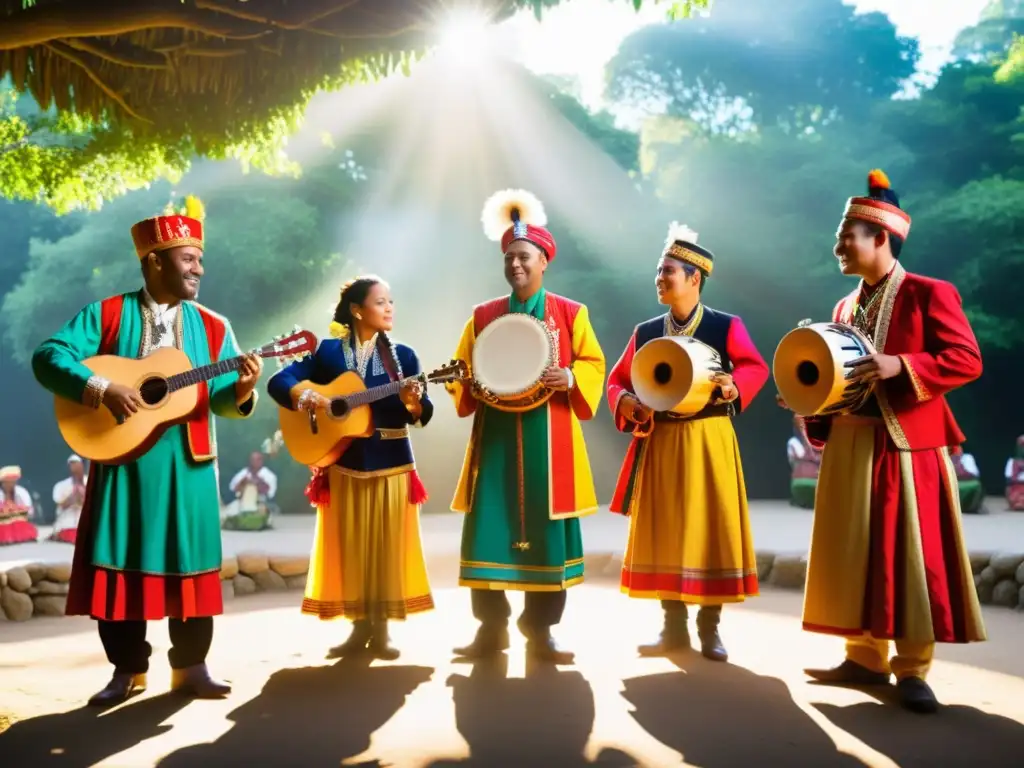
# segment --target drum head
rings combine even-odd
[[[524,392],[536,385],[551,362],[551,340],[542,322],[531,316],[520,314],[509,314],[492,321],[475,341],[472,359],[472,373],[478,384],[499,396],[510,396]]]
[[[773,376],[781,396],[789,408],[800,416],[813,416],[841,401],[849,385],[845,363],[871,351],[865,341],[851,331],[843,332],[841,327],[832,324],[819,323],[795,329],[787,334],[778,345],[773,362]]]

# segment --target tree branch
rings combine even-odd
[[[349,8],[362,1],[360,0],[340,0],[334,5],[326,9],[321,9],[307,14],[304,18],[297,20],[289,20],[273,18],[253,11],[249,11],[242,7],[224,5],[216,0],[195,0],[195,8],[212,11],[236,18],[286,30],[306,30],[312,32],[319,32],[315,29],[309,29],[310,25]]]
[[[94,84],[99,88],[116,103],[128,114],[141,122],[148,123],[153,123],[139,114],[128,105],[120,94],[115,91],[100,78],[84,59],[61,43],[60,42],[45,43],[45,47],[49,50],[81,68]]]
[[[130,67],[159,70],[168,68],[165,57],[157,55],[146,49],[131,46],[131,54],[116,49],[87,39],[78,39],[72,38],[58,41],[72,48],[89,53],[99,58],[112,63]]]
[[[226,39],[239,40],[257,39],[269,33],[268,29],[236,20],[229,22],[208,13],[198,12],[186,6],[173,7],[121,0],[111,0],[103,4],[68,4],[60,3],[30,8],[7,17],[0,26],[0,51],[29,47],[72,38],[114,36],[150,29],[184,29]]]

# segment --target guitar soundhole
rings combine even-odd
[[[805,386],[813,386],[818,383],[820,377],[820,373],[817,365],[809,361],[803,361],[797,367],[797,379]]]
[[[161,378],[152,378],[144,381],[140,387],[140,393],[143,400],[147,405],[155,405],[164,399],[168,393],[168,384],[166,380]]]
[[[330,409],[332,417],[337,418],[341,418],[345,416],[349,413],[350,409],[348,402],[342,398],[336,398],[331,401]]]

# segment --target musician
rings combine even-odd
[[[244,419],[253,413],[258,395],[253,391],[263,366],[258,356],[248,355],[240,369],[198,384],[200,405],[187,422],[164,430],[145,454],[130,463],[114,466],[92,462],[77,537],[66,614],[93,616],[114,675],[106,687],[89,700],[92,705],[115,705],[145,686],[151,648],[146,640],[147,621],[169,618],[171,688],[196,697],[213,698],[229,694],[230,686],[211,677],[205,662],[213,635],[213,617],[222,613],[220,515],[213,416]],[[160,348],[173,347],[185,352],[195,367],[241,355],[228,320],[195,302],[203,272],[204,237],[201,202],[189,196],[184,206],[135,224],[131,231],[144,282],[143,289],[90,303],[34,352],[32,363],[36,379],[55,395],[110,410],[117,418],[136,418],[143,401],[136,387],[95,376],[81,361],[98,354],[114,354],[127,358],[143,357]]]
[[[1024,434],[1017,438],[1015,455],[1007,460],[1004,472],[1006,483],[1006,489],[1005,493],[1008,505],[1008,509],[1016,511],[1024,510]]]
[[[51,538],[56,541],[71,544],[75,543],[80,516],[86,490],[85,466],[82,458],[72,453],[67,462],[69,476],[54,485],[52,495],[57,511],[53,532]]]
[[[490,323],[509,313],[523,313],[544,322],[555,343],[559,359],[543,373],[541,383],[554,393],[542,404],[519,414],[500,410],[477,399],[471,384],[460,382],[447,385],[460,417],[473,416],[473,431],[451,509],[466,514],[462,534],[460,585],[470,587],[473,615],[481,623],[473,642],[454,651],[457,655],[476,658],[497,654],[509,647],[508,622],[512,611],[505,590],[525,591],[525,608],[516,624],[527,640],[527,651],[534,659],[555,664],[572,664],[575,654],[558,648],[550,629],[559,623],[566,604],[566,589],[582,582],[584,569],[580,517],[597,511],[598,504],[579,420],[593,418],[600,400],[605,368],[604,356],[591,325],[586,306],[544,290],[543,275],[558,253],[554,236],[547,230],[545,209],[537,198],[524,190],[506,190],[492,195],[483,208],[484,233],[502,246],[505,277],[513,292],[477,305],[463,330],[455,357],[471,366],[476,339]]]
[[[369,650],[376,657],[392,661],[400,655],[389,639],[388,622],[434,608],[421,542],[419,508],[428,496],[416,470],[409,428],[427,426],[433,414],[433,404],[417,379],[407,378],[398,393],[370,404],[375,430],[371,437],[354,439],[337,462],[326,471],[316,470],[307,493],[317,507],[317,523],[302,612],[327,620],[346,618],[354,623],[347,641],[331,649],[330,656],[341,657]],[[333,338],[322,341],[315,353],[287,366],[268,380],[268,392],[284,408],[307,410],[323,418],[330,406],[328,399],[300,385],[304,380],[326,385],[347,371],[356,371],[369,389],[421,373],[420,361],[412,347],[392,341],[394,303],[387,283],[377,276],[361,276],[344,284],[330,325]]]
[[[794,413],[793,422],[794,435],[787,441],[787,457],[791,467],[791,489],[790,504],[799,508],[813,509],[815,492],[821,459],[821,451],[813,446],[807,438],[801,417]]]
[[[18,483],[22,476],[20,467],[12,465],[0,468],[0,545],[6,545],[38,541],[38,529],[29,519],[32,515],[34,506],[29,491]]]
[[[985,633],[961,526],[959,501],[949,449],[965,440],[945,400],[945,393],[979,378],[983,367],[978,345],[953,284],[907,272],[898,260],[912,223],[882,171],[869,173],[867,197],[849,198],[834,249],[842,274],[861,277],[860,285],[834,307],[833,321],[853,325],[871,338],[877,352],[850,362],[858,379],[873,384],[872,397],[854,414],[806,419],[810,441],[824,448],[817,492],[803,614],[806,631],[846,636],[846,660],[833,669],[806,669],[807,675],[830,684],[887,684],[894,674],[903,706],[915,712],[935,712],[937,700],[925,681],[936,642],[959,643],[985,640]],[[895,641],[895,655],[889,659],[890,640]]]
[[[253,451],[250,455],[248,465],[236,473],[229,483],[229,489],[237,498],[228,506],[227,515],[223,523],[223,528],[229,530],[262,530],[271,527],[272,500],[276,494],[277,486],[277,475],[264,464],[262,451]],[[248,489],[252,489],[252,504],[246,502]]]
[[[961,509],[964,514],[981,514],[983,510],[985,493],[980,477],[980,471],[975,459],[972,454],[964,452],[962,446],[955,446],[950,449],[950,456],[957,481]]]
[[[713,270],[714,254],[697,243],[698,233],[673,222],[658,263],[655,284],[659,303],[669,306],[668,312],[638,325],[608,380],[608,399],[617,429],[635,433],[620,473],[610,510],[630,517],[629,533],[621,575],[621,590],[633,598],[660,599],[665,621],[658,641],[638,647],[641,655],[652,656],[690,648],[687,604],[699,606],[696,622],[702,655],[713,661],[725,661],[729,657],[718,632],[723,605],[758,595],[757,572],[742,465],[731,418],[749,406],[769,376],[768,367],[754,345],[741,319],[706,306],[700,296]],[[709,374],[716,386],[710,402],[695,415],[681,418],[670,412],[654,413],[636,397],[630,371],[635,353],[648,342],[666,336],[690,336],[712,347],[720,355],[723,371]]]

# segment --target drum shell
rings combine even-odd
[[[871,384],[853,381],[848,378],[853,372],[846,366],[850,361],[875,352],[873,345],[863,333],[851,326],[838,323],[813,323],[793,329],[779,342],[773,361],[773,377],[781,397],[793,412],[804,417],[831,415],[852,412],[861,407],[871,394]]]
[[[710,378],[712,374],[723,370],[720,354],[712,347],[690,336],[666,336],[649,341],[635,353],[631,367],[631,379],[634,391],[641,403],[657,412],[669,412],[682,416],[692,416],[707,406],[717,386]]]

